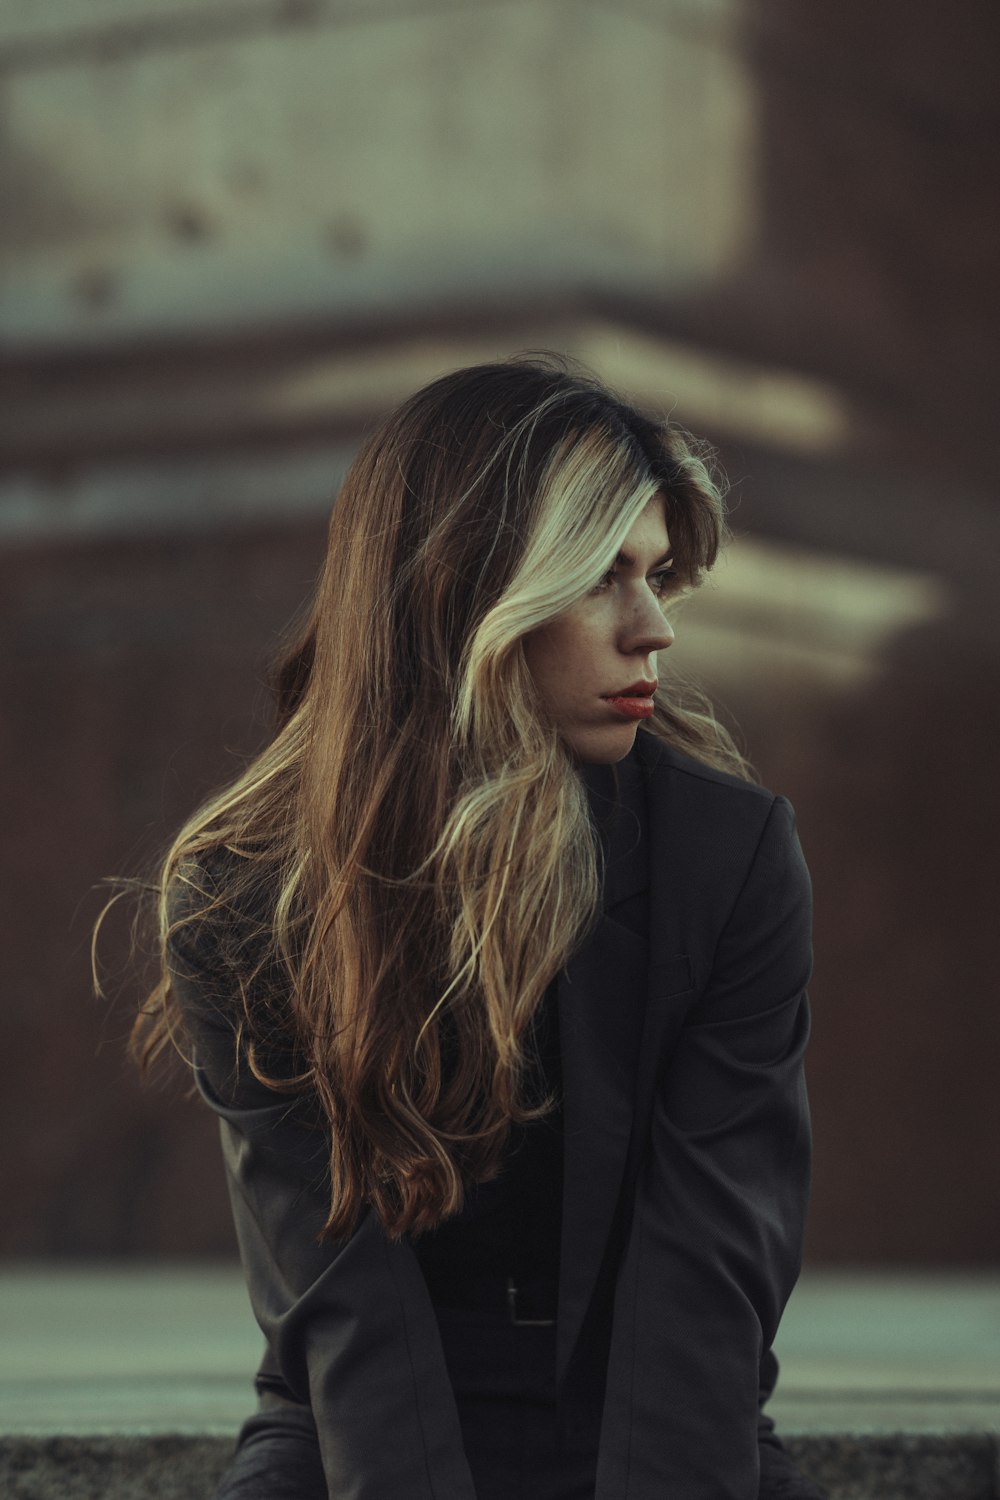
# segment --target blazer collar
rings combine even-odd
[[[586,767],[584,777],[604,857],[602,914],[595,929],[558,978],[557,991],[564,1087],[564,1186],[558,1320],[558,1374],[564,1374],[592,1295],[615,1213],[632,1127],[634,1092],[647,989],[648,947],[642,895],[649,885],[648,828],[642,772],[634,752],[616,767]]]

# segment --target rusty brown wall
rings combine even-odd
[[[508,294],[479,332],[501,349],[508,326],[523,345],[554,301],[629,331],[824,379],[847,400],[867,441],[828,469],[737,445],[722,454],[741,487],[740,528],[815,549],[939,572],[951,592],[948,618],[897,634],[863,684],[834,696],[769,673],[717,669],[707,679],[742,727],[763,779],[794,800],[817,892],[815,1024],[810,1070],[818,1155],[809,1253],[816,1262],[995,1263],[1000,1229],[995,1084],[1000,1008],[994,914],[1000,907],[998,738],[1000,707],[998,424],[997,8],[988,0],[946,6],[769,0],[699,5],[621,5],[624,57],[668,57],[697,93],[736,79],[755,150],[728,156],[724,183],[707,145],[682,182],[686,123],[714,139],[709,94],[657,136],[643,124],[620,157],[591,172],[570,121],[554,112],[575,173],[569,216],[546,226],[544,205],[524,206],[515,158],[461,160],[509,232]],[[103,875],[140,872],[184,815],[265,733],[264,665],[276,635],[303,600],[320,559],[323,521],[260,519],[176,517],[142,536],[119,533],[144,506],[143,466],[219,455],[249,468],[266,447],[350,438],[359,419],[308,400],[312,336],[340,350],[356,287],[392,268],[400,303],[379,337],[432,339],[435,319],[474,322],[494,261],[464,267],[459,306],[437,285],[430,314],[398,253],[411,221],[367,176],[337,187],[323,149],[366,140],[342,130],[329,90],[312,85],[333,112],[310,121],[311,178],[280,143],[295,78],[254,58],[343,48],[336,7],[225,7],[224,25],[192,14],[172,30],[167,0],[149,23],[94,26],[76,10],[66,34],[0,19],[1,104],[19,130],[0,162],[8,214],[0,237],[31,306],[2,305],[0,327],[0,509],[37,481],[41,526],[4,527],[0,558],[0,774],[4,791],[0,1013],[0,1254],[203,1253],[233,1249],[212,1122],[182,1091],[144,1092],[125,1059],[124,1039],[139,990],[119,913],[110,918],[105,959],[119,1004],[103,1008],[90,997],[88,941]],[[123,457],[133,464],[136,494],[90,536],[44,536],[52,518]],[[231,173],[221,172],[209,123],[218,98],[255,99],[257,76],[267,80],[275,130],[243,129],[223,110]],[[491,238],[446,164],[427,168],[453,223],[480,248]],[[105,134],[72,136],[95,190],[63,170],[67,99],[102,112]],[[228,286],[225,260],[259,244],[265,269],[272,230],[275,260],[254,298]],[[731,203],[740,253],[700,281],[690,267],[732,228],[725,207],[736,180],[747,196]],[[241,385],[231,371],[247,358],[213,297],[225,289],[256,362]],[[116,120],[117,88],[138,112],[128,118],[156,183],[147,183]],[[164,84],[153,126],[143,115],[145,70],[179,88],[198,129]],[[590,6],[589,58],[616,37],[613,6]],[[113,139],[124,165],[102,198],[103,140]],[[516,8],[491,7],[487,21],[506,37]],[[298,272],[316,275],[322,304],[310,309]],[[369,194],[371,223],[353,220],[355,190]],[[668,89],[658,88],[652,121],[671,120]],[[327,244],[326,260],[296,259],[307,241]],[[617,109],[593,139],[619,142]],[[723,111],[727,152],[744,114]],[[483,137],[506,144],[509,111]],[[607,103],[632,94],[622,67]],[[427,46],[429,99],[440,98]],[[511,57],[531,46],[510,32]]]
[[[0,557],[0,609],[4,634],[2,774],[9,820],[3,844],[4,925],[2,1050],[4,1121],[2,1249],[14,1254],[209,1251],[231,1246],[213,1126],[176,1085],[165,1092],[140,1089],[124,1052],[130,1014],[139,997],[139,972],[128,961],[128,922],[111,918],[102,951],[109,991],[117,990],[120,1004],[102,1007],[89,994],[89,929],[105,899],[103,877],[142,874],[195,801],[232,774],[237,759],[258,744],[267,726],[266,657],[313,579],[325,530],[321,524],[251,532],[7,549]]]
[[[266,726],[265,666],[276,637],[306,595],[323,545],[318,524],[7,551],[0,560],[0,601],[4,631],[2,773],[9,818],[2,856],[6,906],[1,1067],[5,1134],[0,1197],[7,1206],[0,1248],[9,1253],[214,1252],[232,1247],[212,1119],[180,1089],[143,1091],[125,1059],[124,1040],[139,974],[124,968],[125,923],[112,918],[102,954],[119,1004],[103,1008],[89,996],[88,930],[101,901],[95,885],[104,875],[140,872],[182,816],[260,740]],[[793,797],[814,876],[817,900],[815,1026],[810,1072],[817,1142],[817,1171],[810,1246],[814,1260],[944,1263],[988,1262],[996,1250],[994,1069],[1000,1037],[993,914],[1000,903],[996,850],[1000,660],[957,619],[897,638],[874,681],[837,701],[789,692],[780,675],[724,684],[727,708],[740,720],[764,780]]]

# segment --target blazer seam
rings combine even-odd
[[[730,923],[734,914],[738,907],[754,870],[764,839],[777,806],[786,801],[782,796],[772,794],[772,800],[754,847],[738,890],[724,919],[719,928],[719,937],[716,943],[717,948]]]
[[[637,1223],[638,1240],[633,1290],[630,1338],[631,1358],[628,1393],[628,1438],[626,1446],[624,1496],[629,1495],[633,1458],[635,1419],[635,1390],[639,1309],[639,1287],[645,1241],[645,1204],[643,1204]]]
[[[428,1495],[434,1497],[435,1491],[429,1455],[429,1442],[425,1423],[422,1400],[419,1394],[420,1387],[414,1363],[407,1311],[407,1301],[399,1286],[396,1270],[392,1263],[388,1245],[383,1243],[383,1252],[398,1300],[411,1379],[416,1398],[415,1402],[418,1423],[422,1442],[422,1450]]]

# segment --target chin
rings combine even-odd
[[[634,746],[639,723],[603,727],[571,737],[566,740],[567,747],[575,759],[582,764],[614,764],[624,759]]]

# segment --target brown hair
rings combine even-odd
[[[692,585],[714,561],[724,532],[722,499],[698,446],[666,423],[652,421],[589,376],[554,359],[534,357],[458,370],[413,395],[372,434],[357,455],[333,509],[326,558],[309,621],[278,673],[278,733],[247,770],[184,825],[166,856],[158,881],[162,976],[136,1024],[133,1045],[145,1063],[163,1049],[182,1025],[169,971],[178,947],[211,953],[238,1045],[258,1079],[279,1089],[311,1093],[329,1126],[331,1201],[326,1236],[345,1235],[367,1202],[392,1236],[424,1231],[461,1208],[465,1186],[496,1174],[511,1125],[540,1112],[524,1098],[526,1031],[542,995],[594,921],[600,895],[597,853],[579,771],[537,703],[523,657],[522,639],[595,586],[650,497],[662,491],[677,570]],[[682,749],[740,774],[743,761],[709,710],[664,699],[649,727]],[[279,1077],[266,1061],[275,1034],[286,1037],[299,1063]]]

